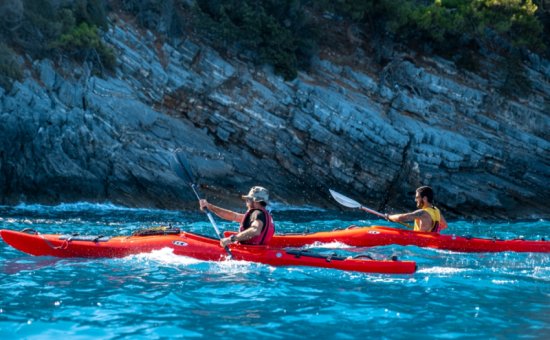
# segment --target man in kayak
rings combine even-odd
[[[220,240],[220,245],[223,247],[231,243],[239,242],[243,244],[260,245],[268,244],[272,237],[275,231],[273,220],[270,214],[266,209],[269,198],[269,191],[263,187],[255,186],[250,189],[248,194],[242,196],[246,203],[247,211],[243,214],[239,213],[216,206],[203,199],[199,201],[201,210],[208,209],[213,212],[218,216],[223,219],[240,223],[240,228],[238,233]]]
[[[431,232],[439,232],[448,227],[447,223],[445,219],[438,208],[433,205],[434,194],[432,188],[428,186],[423,186],[416,189],[415,199],[418,210],[408,213],[388,215],[388,219],[395,222],[399,222],[414,221],[414,231]]]

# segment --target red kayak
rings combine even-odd
[[[1,229],[0,234],[3,240],[14,248],[26,253],[37,256],[75,257],[94,258],[117,258],[140,253],[145,253],[165,248],[171,248],[175,254],[207,261],[221,261],[227,259],[227,253],[219,244],[219,240],[191,233],[178,231],[177,233],[158,235],[107,237],[103,236],[81,236],[40,234],[34,231],[28,232],[21,232]],[[293,250],[270,246],[250,246],[235,244],[229,246],[234,260],[257,262],[274,266],[308,266],[369,273],[400,274],[410,274],[416,272],[416,263],[411,261],[383,260],[374,260],[361,257],[352,258],[339,256],[334,254],[328,255],[316,254],[306,250]]]
[[[502,252],[506,251],[519,252],[550,252],[550,242],[544,240],[528,240],[518,239],[508,240],[477,238],[466,236],[459,236],[407,230],[380,226],[364,227],[351,226],[346,229],[323,232],[296,234],[285,234],[275,235],[270,242],[270,246],[277,247],[300,247],[317,242],[322,243],[339,242],[347,245],[359,247],[384,246],[393,244],[402,245],[410,245],[461,252]],[[232,233],[226,232],[226,236]]]

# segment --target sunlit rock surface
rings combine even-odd
[[[196,208],[195,196],[170,168],[171,153],[178,148],[185,152],[201,187],[212,201],[240,207],[239,196],[256,183],[270,188],[274,200],[287,204],[340,208],[327,192],[330,187],[371,207],[388,212],[414,209],[412,190],[421,185],[431,185],[436,190],[436,200],[448,217],[483,218],[550,218],[550,63],[535,56],[525,65],[534,88],[529,95],[518,100],[503,97],[495,90],[502,82],[492,64],[486,64],[481,76],[459,70],[448,60],[397,55],[384,67],[373,65],[365,54],[358,54],[356,63],[340,63],[338,57],[315,60],[312,70],[287,83],[267,68],[257,68],[236,58],[226,57],[188,37],[173,45],[159,41],[150,31],[144,34],[120,20],[104,37],[118,51],[117,73],[103,79],[92,75],[86,65],[74,69],[74,65],[56,65],[50,60],[34,60],[22,83],[16,83],[10,94],[0,90],[0,167],[2,204],[24,202],[109,201],[123,205],[169,208]]]

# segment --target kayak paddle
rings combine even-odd
[[[329,189],[332,196],[338,203],[349,208],[358,208],[365,211],[383,218],[391,222],[398,223],[409,228],[413,228],[412,226],[406,223],[392,221],[388,219],[388,216],[369,208],[362,205],[358,202],[335,191],[331,189]]]
[[[198,200],[200,201],[201,199],[198,189],[195,183],[194,176],[190,167],[187,161],[182,152],[175,152],[171,161],[171,166],[176,175],[185,181],[189,184]],[[205,207],[204,210],[219,239],[221,240],[222,236],[212,215],[209,209]],[[229,256],[232,259],[232,254],[227,245],[224,248]]]

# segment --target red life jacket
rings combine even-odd
[[[250,227],[245,225],[248,221],[249,216],[256,210],[259,210],[263,212],[266,219],[264,225],[260,234],[248,240],[239,242],[243,244],[256,245],[267,245],[275,233],[275,229],[272,217],[271,216],[268,211],[263,208],[257,208],[255,209],[251,209],[247,211],[241,223],[239,231],[242,232]]]

